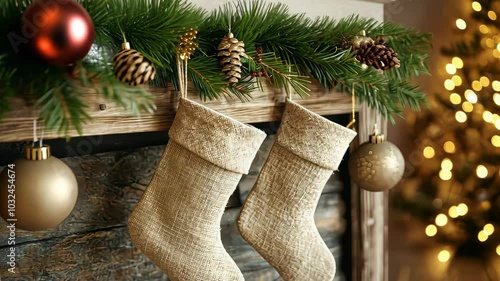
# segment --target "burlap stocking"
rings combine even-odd
[[[288,100],[281,124],[269,156],[255,184],[245,202],[238,221],[238,227],[244,239],[260,253],[279,273],[285,281],[326,281],[333,280],[335,273],[335,260],[319,234],[314,222],[314,213],[323,188],[333,171],[337,169],[349,144],[356,135],[354,131],[334,123]]]
[[[134,244],[151,260],[164,271],[171,280],[188,281],[225,281],[244,280],[243,276],[235,263],[224,249],[220,235],[220,222],[228,199],[236,187],[243,173],[247,173],[254,157],[265,137],[265,133],[215,112],[201,105],[182,98],[177,114],[169,133],[170,140],[150,184],[129,218],[129,233]]]

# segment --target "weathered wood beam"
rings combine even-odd
[[[174,118],[178,102],[178,94],[171,89],[161,88],[151,88],[147,89],[155,96],[157,109],[153,114],[143,113],[141,117],[137,117],[130,111],[125,110],[119,105],[106,101],[99,95],[91,91],[83,89],[81,93],[83,101],[88,107],[88,112],[93,120],[83,126],[83,136],[132,133],[168,130]],[[236,98],[232,98],[203,102],[207,106],[219,112],[245,123],[269,122],[279,120],[283,111],[285,98],[284,94],[280,91],[265,88],[263,92],[257,91],[252,94],[252,100],[248,102],[242,102]],[[15,99],[11,106],[14,110],[8,113],[0,123],[0,142],[28,141],[33,139],[33,120],[38,113],[33,106],[28,104],[23,99]],[[310,96],[302,99],[294,94],[294,100],[320,115],[330,115],[348,113],[352,108],[350,95],[328,91],[319,86],[313,84]],[[54,131],[45,131],[45,139],[67,137]],[[69,137],[75,137],[80,135],[74,129],[70,129],[67,135]],[[199,101],[199,97],[191,90],[188,98]],[[105,105],[105,109],[101,110],[99,105]]]

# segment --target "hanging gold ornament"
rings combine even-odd
[[[240,41],[229,31],[228,35],[224,36],[218,47],[219,52],[217,54],[220,59],[220,63],[222,66],[222,71],[230,83],[237,83],[242,76],[241,75],[242,70],[241,69],[242,64],[241,59],[242,56],[245,56],[244,42]]]
[[[185,34],[180,37],[180,43],[178,44],[178,48],[179,56],[181,60],[189,60],[190,58],[194,53],[196,49],[199,45],[196,41],[195,43],[196,36],[198,31],[192,28],[190,28]]]
[[[70,213],[76,204],[78,193],[77,180],[71,169],[62,161],[50,155],[50,148],[47,144],[41,147],[26,147],[24,158],[16,160],[5,168],[0,175],[0,215],[9,223],[15,222],[15,228],[31,231],[38,231],[57,227]]]
[[[350,156],[348,165],[351,178],[358,186],[366,190],[375,192],[388,190],[394,187],[401,179],[403,175],[405,167],[405,162],[401,152],[394,144],[384,140],[384,135],[378,133],[376,128],[374,134],[370,136],[370,140],[357,148]]]
[[[131,86],[135,86],[143,84],[150,81],[154,79],[156,75],[156,71],[155,67],[151,61],[146,58],[139,52],[135,50],[130,48],[130,44],[126,42],[122,44],[122,50],[115,55],[113,59],[113,67],[115,76],[122,82]]]

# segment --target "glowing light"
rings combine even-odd
[[[465,30],[467,26],[466,22],[462,19],[460,18],[456,20],[456,24],[457,28],[461,30]]]
[[[445,152],[450,153],[450,154],[455,153],[456,148],[454,143],[451,141],[446,141],[443,146],[443,150],[444,148]]]
[[[482,76],[479,81],[480,81],[481,85],[484,87],[488,87],[490,85],[490,81],[488,77],[484,76]]]
[[[496,20],[497,18],[497,16],[495,12],[493,11],[489,11],[488,13],[488,17],[492,20]]]
[[[456,67],[452,64],[450,63],[446,65],[446,72],[451,75],[455,74],[457,71]]]
[[[458,69],[462,69],[464,67],[464,63],[462,59],[458,57],[454,57],[452,60],[452,64]]]
[[[485,42],[486,46],[489,48],[493,48],[495,47],[495,43],[493,39],[489,38],[487,38]]]
[[[452,162],[449,158],[445,158],[442,162],[441,164],[441,168],[444,170],[449,171],[451,171],[453,167],[453,163]]]
[[[461,96],[456,93],[454,93],[450,95],[450,99],[451,103],[457,105],[461,103]]]
[[[479,178],[483,179],[487,177],[488,175],[488,169],[483,165],[478,165],[476,169],[476,173]]]
[[[451,179],[452,177],[452,172],[447,170],[442,170],[439,172],[439,176],[443,181],[447,181]]]
[[[483,230],[479,232],[478,235],[478,240],[481,242],[485,242],[488,238],[488,234]]]
[[[481,11],[482,7],[480,3],[476,1],[475,0],[472,4],[472,6],[473,10],[477,12]]]
[[[431,224],[426,227],[425,232],[427,236],[432,237],[436,235],[437,233],[437,228],[436,226]]]
[[[459,216],[465,216],[468,212],[468,206],[466,204],[462,203],[460,203],[457,207],[457,212]]]
[[[495,48],[492,52],[493,56],[496,58],[500,58],[500,51],[498,49],[498,45],[496,50]]]
[[[499,255],[500,257],[500,245],[498,245],[496,249],[497,255]]]
[[[492,87],[495,91],[500,92],[500,81],[496,80],[495,79],[492,83]]]
[[[493,96],[493,101],[494,99],[495,104],[500,106],[500,95],[499,93],[495,93]]]
[[[447,79],[444,83],[444,85],[445,89],[450,91],[454,89],[455,87],[455,85],[451,79]]]
[[[500,147],[500,136],[496,135],[495,135],[491,138],[491,142],[494,147]]]
[[[484,210],[489,210],[491,207],[491,203],[488,201],[482,201],[480,204],[481,208]]]
[[[465,112],[472,112],[474,107],[472,103],[465,101],[467,102],[465,102],[462,104],[462,108],[464,111]]]
[[[493,114],[489,111],[486,110],[484,111],[482,116],[484,121],[487,122],[491,122],[489,123],[493,122]]]
[[[424,148],[423,153],[424,157],[428,159],[430,159],[434,157],[435,155],[435,151],[432,147],[428,146]]]
[[[456,87],[457,86],[461,86],[462,84],[462,78],[460,76],[456,75],[454,75],[451,80],[452,80]]]
[[[477,81],[474,81],[472,82],[472,86],[473,90],[477,91],[481,91],[483,87],[481,83],[480,82],[476,80]]]
[[[500,129],[500,120],[493,121],[495,122],[495,126],[499,131]]]
[[[483,25],[480,25],[479,29],[481,33],[486,34],[487,34],[491,31],[490,30],[486,25],[482,24]]]
[[[483,228],[483,229],[488,235],[489,236],[493,234],[495,229],[493,225],[490,223],[488,224],[486,224]]]
[[[465,98],[470,102],[473,104],[477,103],[478,99],[477,94],[474,92],[470,90],[467,90],[465,93]]]
[[[455,115],[455,119],[458,121],[456,122],[463,123],[467,121],[467,117],[466,113],[462,111],[457,111]]]
[[[437,226],[441,226],[441,227],[446,225],[448,223],[448,219],[446,215],[441,213],[437,215],[435,221]]]
[[[450,252],[446,250],[442,250],[438,255],[438,260],[443,263],[447,263],[445,262],[449,261],[450,257],[451,257]]]
[[[448,212],[448,213],[451,218],[457,218],[459,216],[457,211],[457,207],[455,206],[451,206]]]

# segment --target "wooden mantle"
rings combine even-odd
[[[94,93],[83,93],[83,102],[88,105],[88,113],[93,119],[83,126],[83,136],[118,134],[144,132],[160,131],[169,129],[175,116],[179,96],[177,92],[162,88],[150,88],[149,90],[156,98],[157,110],[152,114],[145,113],[140,117],[135,116],[132,112],[124,109],[119,105],[106,101],[101,96]],[[236,98],[232,98],[204,102],[205,105],[219,112],[245,123],[269,122],[279,120],[284,109],[285,95],[282,91],[267,89],[252,93],[252,100],[248,102],[242,102]],[[16,99],[11,106],[14,110],[8,113],[0,123],[0,142],[28,141],[33,139],[33,120],[37,115],[32,106],[27,105],[22,99]],[[294,101],[321,115],[331,115],[348,113],[352,110],[351,97],[345,94],[325,90],[318,85],[312,89],[310,96],[303,99],[293,94]],[[60,135],[54,131],[47,131],[44,135],[44,139],[51,139],[65,137],[67,135]],[[68,133],[67,137],[75,137],[80,135],[72,128]],[[190,91],[189,98],[202,102],[194,92]]]

